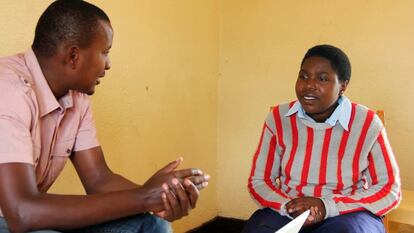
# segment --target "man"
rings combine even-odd
[[[77,229],[78,232],[168,232],[170,227],[166,221],[172,221],[187,215],[196,204],[200,190],[208,185],[209,176],[197,169],[175,170],[182,160],[181,158],[168,164],[157,172],[141,186],[113,173],[106,165],[101,148],[96,137],[96,131],[87,95],[92,95],[99,80],[111,66],[108,54],[112,43],[113,33],[109,18],[100,8],[83,1],[77,0],[71,1],[59,0],[52,3],[41,16],[37,25],[32,49],[23,54],[10,57],[0,58],[0,206],[3,217],[0,217],[0,232],[28,232],[41,229],[37,232],[53,232]],[[70,158],[88,195],[55,195],[46,193],[59,174],[68,158]]]

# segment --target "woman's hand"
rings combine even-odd
[[[321,199],[313,197],[299,197],[301,198],[297,198],[290,201],[286,204],[286,209],[289,215],[295,218],[307,210],[310,210],[310,215],[309,215],[307,220],[304,225],[305,227],[308,226],[321,222],[325,218],[326,212],[325,207]]]

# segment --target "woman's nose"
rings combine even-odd
[[[314,78],[308,78],[306,81],[306,88],[311,89],[315,89],[316,87],[316,82]]]

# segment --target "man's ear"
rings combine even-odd
[[[80,51],[79,47],[75,45],[70,45],[72,46],[68,46],[65,50],[65,63],[68,64],[71,69],[75,69],[78,68],[80,57]]]
[[[340,90],[339,95],[343,95],[343,94],[346,90],[347,86],[349,82],[349,80],[344,80],[346,81],[340,82]]]

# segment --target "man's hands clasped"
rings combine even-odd
[[[199,195],[199,191],[204,188],[207,187],[210,176],[203,173],[201,170],[192,168],[191,169],[175,170],[182,163],[182,158],[179,158],[158,171],[148,180],[145,183],[141,188],[147,195],[145,201],[150,211],[154,212],[154,214],[167,220],[168,221],[173,221],[181,218],[184,216],[188,215],[191,210],[196,207],[196,205]]]

